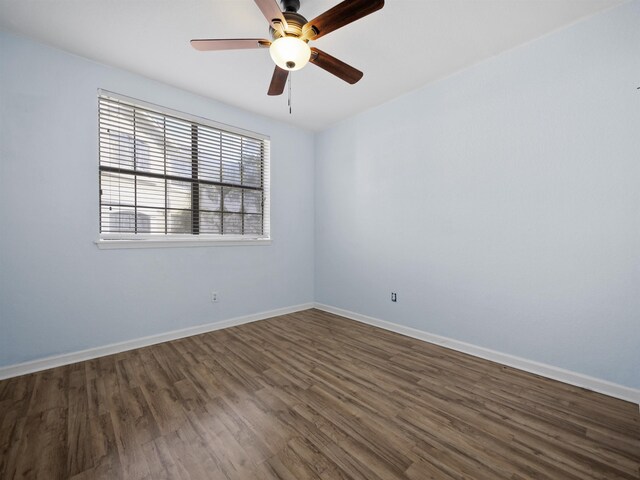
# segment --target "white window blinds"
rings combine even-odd
[[[225,128],[209,121],[110,94],[100,93],[99,101],[100,234],[102,239],[123,239],[150,238],[154,236],[207,236],[211,238],[269,238],[268,180],[269,138],[230,127]]]

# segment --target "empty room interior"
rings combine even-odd
[[[640,0],[0,0],[0,479],[424,480],[581,480],[640,479]]]

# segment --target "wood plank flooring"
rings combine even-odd
[[[640,479],[640,415],[637,405],[563,384],[316,310],[306,311],[45,371],[0,382],[0,478],[71,479],[351,479],[374,480],[403,479],[574,479]]]

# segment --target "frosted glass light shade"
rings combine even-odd
[[[298,70],[304,67],[308,62],[310,58],[311,52],[310,48],[307,43],[295,37],[282,37],[275,40],[271,45],[269,50],[272,58],[278,67],[290,71]]]

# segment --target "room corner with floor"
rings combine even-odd
[[[265,0],[158,2],[88,0],[84,3],[0,0],[0,479],[296,479],[473,479],[640,479],[640,0],[477,1]]]

